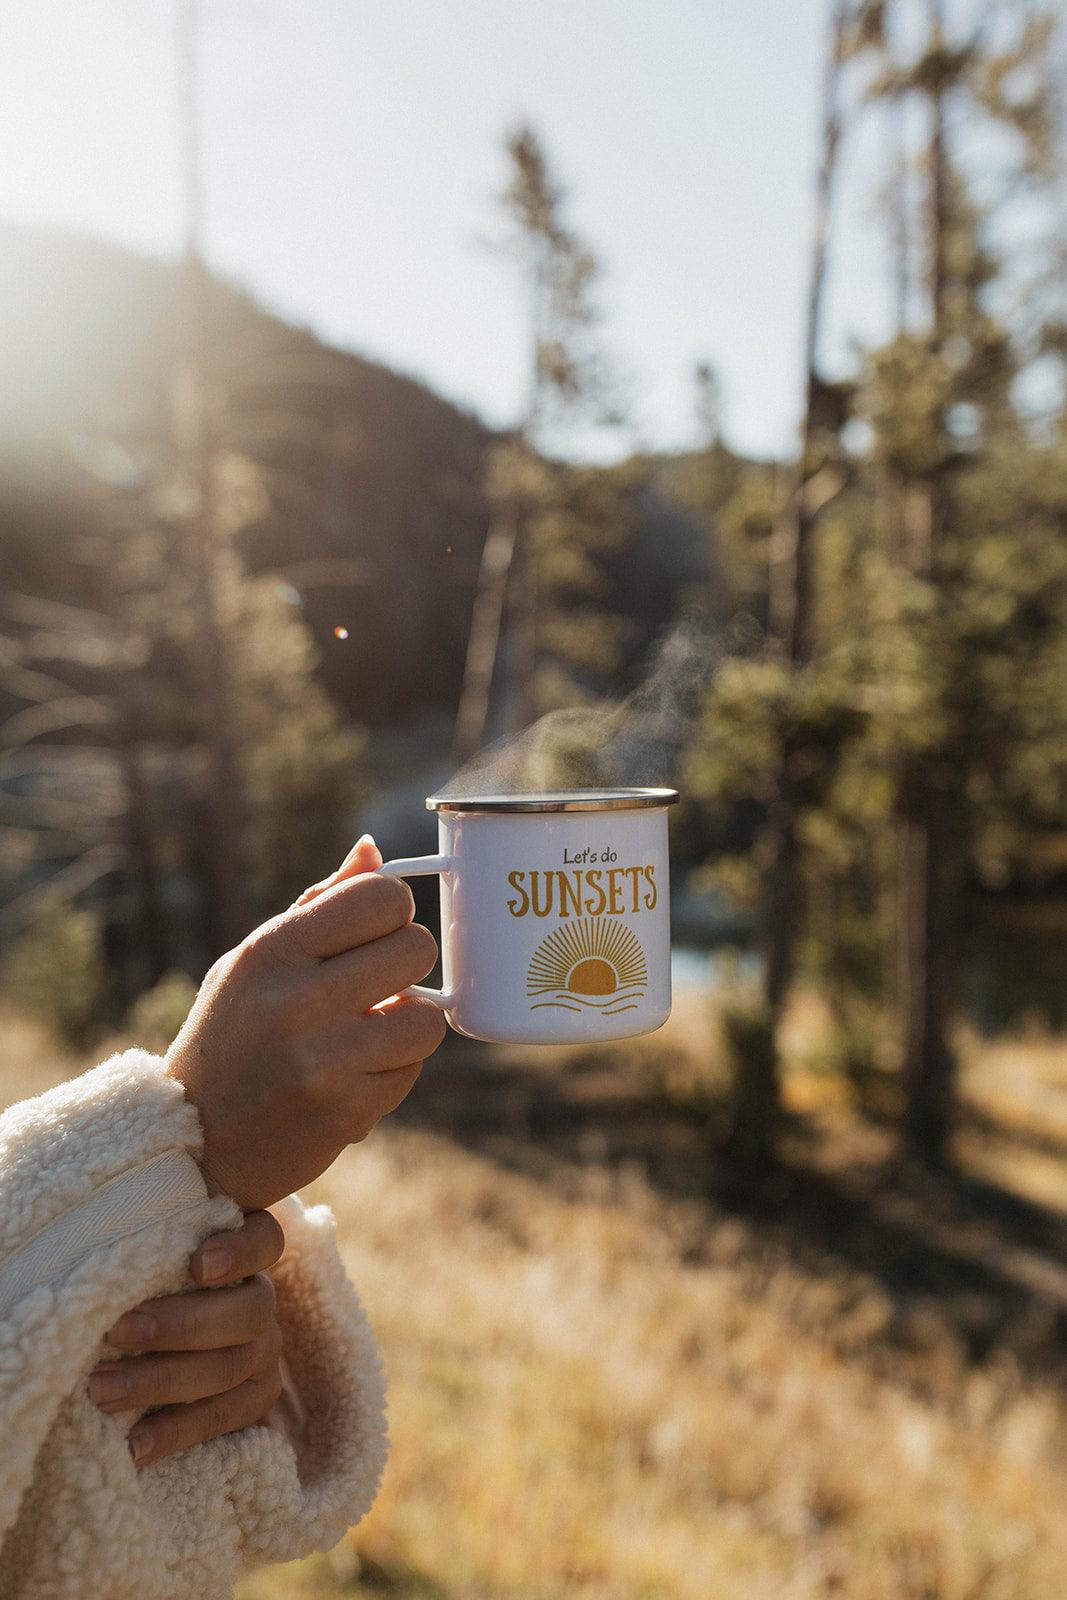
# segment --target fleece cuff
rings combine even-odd
[[[289,1437],[266,1425],[252,1426],[135,1471],[124,1439],[133,1414],[105,1415],[89,1402],[84,1385],[108,1326],[139,1301],[188,1286],[188,1256],[208,1232],[238,1224],[241,1213],[230,1199],[208,1196],[194,1160],[201,1142],[196,1114],[155,1058],[133,1050],[0,1118],[0,1349],[0,1596],[14,1600],[230,1600],[239,1570],[262,1560],[288,1560],[331,1545],[367,1510],[374,1496],[386,1454],[384,1379],[374,1337],[335,1247],[333,1218],[324,1206],[307,1210],[294,1200],[285,1213],[286,1253],[272,1273],[298,1425]]]
[[[16,1104],[0,1118],[0,1437],[0,1540],[11,1524],[33,1472],[37,1455],[65,1398],[82,1385],[108,1328],[123,1311],[179,1282],[190,1253],[210,1230],[235,1225],[241,1214],[230,1199],[210,1198],[194,1160],[202,1141],[196,1112],[153,1055],[133,1049],[31,1101]]]

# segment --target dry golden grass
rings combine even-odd
[[[2,1069],[0,1073],[0,1109],[19,1100],[38,1094],[81,1069],[82,1064],[59,1045],[42,1025],[10,1009],[4,1008],[0,1010],[0,1037]]]
[[[995,1369],[969,1373],[950,1355],[954,1392],[925,1395],[870,1371],[861,1349],[892,1312],[873,1280],[824,1287],[827,1314],[848,1320],[832,1339],[811,1328],[819,1287],[785,1266],[759,1283],[736,1228],[699,1264],[687,1265],[696,1218],[673,1213],[635,1180],[588,1172],[585,1192],[568,1198],[427,1135],[383,1130],[316,1186],[339,1214],[346,1260],[375,1318],[390,1375],[393,1452],[383,1495],[340,1559],[264,1576],[247,1585],[246,1598],[344,1594],[360,1564],[388,1577],[390,1592],[465,1597],[675,1597],[679,1600],[800,1600],[834,1593],[871,1600],[1058,1598],[1067,1564],[1059,1397]],[[842,1336],[858,1346],[855,1362],[841,1353]]]
[[[807,1600],[835,1594],[858,1600],[1060,1600],[1067,1570],[1063,1399],[1052,1383],[1027,1378],[1004,1350],[975,1365],[946,1322],[918,1303],[903,1313],[873,1271],[808,1270],[758,1247],[753,1226],[655,1195],[639,1174],[587,1164],[564,1182],[540,1183],[432,1134],[388,1127],[342,1161],[315,1190],[335,1206],[347,1261],[376,1322],[390,1375],[393,1452],[382,1496],[371,1515],[334,1556],[252,1579],[244,1600],[300,1600],[360,1591],[469,1600],[555,1600],[578,1595],[594,1600]],[[992,1095],[1010,1067],[1011,1105],[1035,1082],[1054,1090],[1067,1083],[1067,1049],[1062,1042],[982,1049],[967,1042],[969,1075]],[[907,1335],[888,1361],[881,1350],[891,1329],[903,1320]],[[648,1042],[655,1077],[663,1077],[662,1043]],[[672,1077],[691,1091],[691,1069],[681,1062]],[[1059,1164],[1060,1199],[1067,1197],[1067,1166]]]
[[[1059,1389],[995,1346],[977,1363],[933,1306],[909,1305],[906,1339],[893,1338],[904,1312],[877,1274],[827,1257],[811,1265],[767,1243],[759,1224],[656,1193],[639,1170],[586,1160],[537,1180],[435,1133],[390,1125],[344,1156],[312,1192],[335,1207],[345,1258],[378,1330],[390,1376],[392,1457],[376,1508],[332,1555],[253,1576],[242,1585],[242,1600],[315,1600],[359,1592],[412,1600],[659,1600],[816,1600],[1061,1600],[1067,1569],[1065,1414]],[[983,1048],[967,1042],[968,1081],[984,1111],[1009,1103],[1008,1130],[988,1161],[1008,1174],[1010,1126],[1024,1104],[1034,1124],[1055,1128],[1067,1109],[1067,1046],[1043,1042]],[[14,1020],[3,1025],[8,1098],[34,1091],[63,1068],[42,1063],[42,1038]],[[1041,1160],[1059,1171],[1059,1191],[1045,1173],[1045,1201],[1067,1196],[1066,1165],[1043,1147]],[[650,1058],[654,1075],[664,1071],[661,1039]]]

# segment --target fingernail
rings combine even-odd
[[[147,1343],[155,1334],[157,1330],[156,1318],[148,1313],[134,1312],[125,1315],[119,1320],[106,1336],[109,1343],[136,1347]]]
[[[226,1276],[233,1268],[233,1254],[228,1248],[221,1246],[212,1246],[201,1253],[201,1279],[206,1283],[218,1281]]]
[[[369,845],[373,847],[375,842],[369,833],[364,833],[356,842],[350,850],[341,865],[340,871],[353,861],[357,855],[365,846]]]
[[[89,1398],[96,1404],[121,1400],[129,1394],[131,1385],[129,1376],[120,1369],[98,1369],[91,1373],[88,1382]]]
[[[127,1442],[135,1466],[144,1460],[153,1448],[153,1439],[149,1429],[139,1428],[128,1434]]]

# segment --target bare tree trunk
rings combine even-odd
[[[900,826],[900,950],[903,1064],[906,1103],[903,1133],[906,1149],[929,1165],[940,1166],[946,1162],[954,1117],[956,1064],[950,1040],[951,1020],[959,997],[959,908],[963,884],[962,856],[955,825],[958,809],[953,792],[939,787],[929,772],[918,772],[916,790],[909,804],[907,798]]]
[[[892,187],[889,198],[895,333],[898,339],[906,335],[909,315],[912,253],[908,187],[908,168],[904,96],[898,96],[890,103],[893,114],[892,132],[894,141]],[[908,546],[908,488],[898,468],[886,465],[882,470],[879,490],[886,524],[887,546],[895,560],[905,560]]]
[[[205,857],[209,876],[206,923],[213,954],[238,942],[248,927],[244,838],[245,811],[237,748],[230,656],[222,615],[213,449],[209,415],[206,309],[207,277],[201,252],[202,208],[200,173],[198,81],[198,14],[196,0],[182,0],[182,73],[187,215],[187,246],[182,278],[184,366],[180,432],[195,507],[188,527],[187,553],[195,618],[194,671],[207,764]]]
[[[909,837],[901,816],[897,823],[896,868],[888,893],[888,923],[896,940],[887,951],[887,962],[895,956],[893,995],[897,1012],[904,1017],[908,992],[914,992],[916,970],[924,963],[925,933],[912,899],[913,882],[910,861],[917,842]],[[892,100],[894,151],[892,189],[889,198],[889,213],[896,338],[906,336],[911,298],[911,270],[912,250],[904,96]],[[879,494],[887,550],[893,562],[914,566],[917,537],[914,530],[917,517],[925,522],[926,509],[914,485],[909,484],[897,465],[886,462],[880,471]]]
[[[844,52],[847,11],[845,0],[835,0],[823,90],[822,148],[816,188],[810,282],[805,328],[805,394],[797,464],[789,499],[774,541],[770,579],[770,629],[785,662],[794,673],[808,661],[811,648],[812,596],[812,516],[805,491],[813,470],[819,391],[818,352],[826,282],[828,239],[841,130],[839,83]],[[794,755],[786,728],[780,729],[777,768],[764,841],[765,999],[768,1029],[777,1030],[792,977],[802,906],[802,891]],[[781,1096],[779,1061],[775,1049],[752,1052],[752,1062],[738,1064],[739,1075],[752,1079],[737,1086],[735,1113],[728,1153],[756,1168],[770,1161]]]
[[[537,559],[530,516],[518,514],[519,536],[512,563],[506,601],[509,622],[507,654],[508,690],[505,705],[505,734],[510,737],[517,735],[535,719],[537,710],[536,677],[540,637],[540,627]]]
[[[536,619],[531,602],[517,594],[524,564],[531,558],[524,532],[524,505],[513,484],[494,512],[482,553],[454,736],[454,757],[460,766],[471,760],[486,743],[493,686],[509,626],[520,655],[533,654]],[[539,408],[537,293],[533,295],[530,394],[523,421],[510,437],[509,449],[528,450]],[[526,685],[518,684],[515,657],[506,658],[506,681],[503,685],[505,732],[521,731]]]
[[[532,560],[523,496],[511,485],[502,504],[497,507],[484,545],[472,617],[454,740],[455,757],[460,766],[471,759],[485,744],[498,661],[503,667],[504,722],[508,733],[521,730],[529,707],[529,675],[536,649],[536,601],[520,591],[525,569]],[[522,419],[510,436],[510,448],[519,451],[531,450],[542,411],[544,375],[541,356],[549,288],[544,257],[538,252],[528,283],[529,352],[528,391]],[[548,212],[559,202],[557,195],[541,192]]]
[[[483,549],[465,661],[463,681],[454,737],[455,761],[461,766],[473,758],[485,743],[491,695],[509,578],[515,553],[519,521],[517,504],[512,500],[494,515]]]
[[[956,1063],[949,1039],[959,988],[960,907],[964,876],[958,797],[951,776],[951,763],[934,753],[905,773],[900,836],[901,919],[900,938],[903,1069],[906,1101],[903,1141],[910,1152],[931,1165],[942,1165],[947,1157],[954,1115]],[[930,92],[928,243],[931,343],[935,351],[944,343],[947,278],[948,184],[943,90],[936,82]],[[936,582],[949,507],[943,485],[935,475],[923,487],[924,515],[915,519],[911,555],[917,573]],[[927,0],[931,50],[944,46],[942,0]]]
[[[895,325],[898,336],[904,333],[908,324],[911,277],[911,232],[909,212],[908,169],[905,100],[901,94],[890,102],[894,120],[893,133],[895,147],[891,202],[891,218]]]

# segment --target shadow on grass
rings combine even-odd
[[[386,1566],[365,1555],[356,1558],[346,1543],[328,1555],[320,1554],[291,1565],[261,1569],[238,1585],[236,1600],[341,1600],[357,1596],[379,1600],[452,1600],[453,1592],[425,1573],[401,1565]]]
[[[878,1283],[892,1302],[892,1312],[868,1341],[868,1349],[905,1358],[914,1351],[920,1323],[925,1341],[950,1335],[963,1360],[979,1364],[998,1351],[1009,1353],[1026,1373],[1067,1387],[1067,1265],[1067,1217],[968,1174],[932,1175],[893,1164],[886,1130],[875,1130],[854,1149],[831,1150],[806,1119],[793,1117],[784,1135],[784,1159],[757,1185],[725,1172],[716,1153],[712,1120],[647,1089],[632,1070],[614,1071],[602,1051],[571,1059],[565,1072],[546,1071],[520,1055],[450,1039],[398,1115],[402,1122],[437,1133],[527,1176],[568,1188],[582,1166],[635,1172],[664,1200],[697,1203],[701,1220],[682,1256],[688,1264],[722,1257],[716,1239],[727,1220],[744,1225],[744,1252],[761,1278],[786,1261],[814,1279],[833,1280],[847,1299],[847,1279]]]
[[[425,1573],[414,1572],[406,1568],[399,1570],[386,1567],[364,1556],[358,1577],[348,1593],[376,1597],[380,1600],[450,1600],[450,1591]]]
[[[961,1129],[973,1132],[985,1138],[1003,1140],[1021,1149],[1067,1162],[1067,1138],[1057,1132],[1026,1125],[1013,1124],[1006,1126],[983,1108],[973,1105],[962,1108],[959,1120]]]

